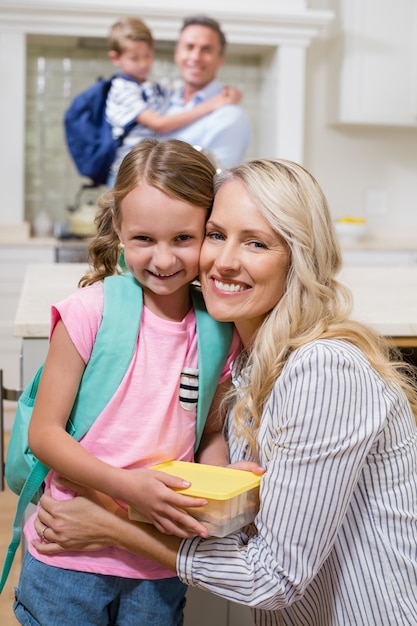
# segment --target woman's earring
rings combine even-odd
[[[123,272],[124,271],[128,270],[127,269],[124,256],[124,249],[125,247],[123,243],[121,241],[118,245],[119,258],[118,263]]]

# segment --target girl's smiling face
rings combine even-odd
[[[249,196],[243,183],[237,180],[230,180],[222,185],[216,194],[212,212],[206,226],[206,235],[200,258],[200,276],[205,300],[209,313],[218,321],[234,321],[244,344],[248,345],[268,313],[280,300],[284,292],[290,261],[290,252],[287,244],[272,228]]]
[[[204,230],[207,213],[205,209],[171,197],[146,183],[141,183],[126,195],[121,204],[121,229],[116,229],[120,240],[124,245],[124,254],[126,266],[142,286],[144,291],[144,301],[147,307],[163,317],[181,320],[189,310],[190,302],[190,282],[199,274],[199,257],[204,235]]]

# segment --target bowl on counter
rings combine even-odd
[[[335,220],[335,228],[340,240],[341,244],[351,244],[356,243],[362,239],[368,232],[368,226],[367,222],[364,218],[352,217],[341,217]]]

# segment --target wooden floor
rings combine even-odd
[[[17,500],[17,496],[10,491],[6,485],[6,490],[0,493],[0,567],[3,567],[4,558],[11,538],[11,528]],[[21,551],[19,550],[17,554],[10,574],[3,591],[0,596],[0,622],[1,626],[16,626],[18,623],[14,616],[12,606],[14,594],[14,588],[18,580],[21,562]]]

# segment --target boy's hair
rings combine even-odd
[[[134,17],[125,17],[114,23],[110,29],[108,36],[108,42],[109,50],[114,51],[118,54],[121,54],[125,51],[127,43],[131,41],[142,41],[148,44],[153,50],[154,46],[154,40],[151,31],[142,20]]]
[[[216,20],[205,15],[194,15],[188,17],[184,19],[180,32],[181,34],[188,26],[195,25],[204,26],[211,29],[216,32],[219,38],[220,46],[220,52],[223,57],[225,53],[227,42],[226,37],[224,33],[221,28],[220,23]]]
[[[93,271],[82,278],[79,285],[83,286],[102,280],[107,276],[117,273],[119,257],[119,240],[113,224],[120,228],[122,218],[121,207],[124,198],[143,181],[170,197],[207,210],[207,219],[211,211],[214,193],[213,188],[213,179],[216,171],[214,166],[206,156],[188,143],[175,139],[169,139],[162,141],[152,138],[146,138],[139,142],[124,158],[119,168],[114,187],[106,192],[98,201],[99,210],[96,217],[97,233],[91,241],[89,249],[89,258]]]

